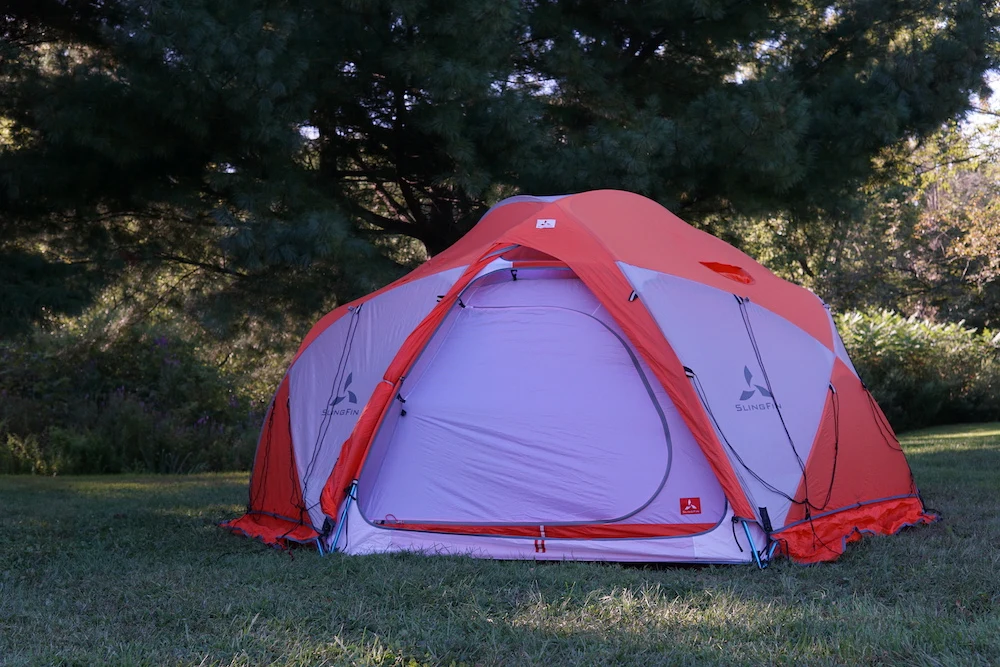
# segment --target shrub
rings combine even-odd
[[[162,326],[127,330],[110,341],[67,332],[40,334],[27,341],[0,343],[0,472],[47,474],[137,472],[183,472],[248,468],[252,463],[262,406],[250,404],[236,380],[201,356],[197,347]]]
[[[837,325],[858,372],[896,430],[907,430],[931,425],[1000,419],[1000,334],[989,330],[979,331],[965,327],[963,323],[937,323],[884,310],[846,313],[837,317]]]

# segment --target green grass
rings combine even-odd
[[[281,552],[219,530],[214,523],[238,514],[246,496],[246,475],[78,477],[0,477],[0,664],[372,664],[707,664],[1000,665],[1000,424],[915,431],[902,440],[927,503],[943,513],[946,521],[891,537],[865,539],[834,564],[806,567],[781,562],[762,572],[751,566],[701,567],[647,567],[576,563],[496,562],[406,555],[365,557],[319,556],[312,550]]]

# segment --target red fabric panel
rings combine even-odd
[[[296,532],[300,526],[311,531],[309,517],[304,508],[300,483],[292,449],[288,409],[289,381],[287,376],[282,382],[265,419],[258,445],[251,478],[248,511],[245,516],[222,525],[229,528],[238,528],[248,534],[274,544],[275,536],[291,531]],[[284,521],[276,519],[282,526],[279,530],[270,519],[264,524],[265,528],[250,530],[244,527],[258,524],[261,520],[256,513],[285,517]]]
[[[300,483],[292,447],[289,408],[289,381],[287,375],[280,385],[262,429],[250,484],[250,510],[282,516],[309,525],[308,515],[304,508]]]
[[[379,526],[387,529],[453,534],[480,535],[492,535],[514,537],[521,537],[573,539],[644,538],[688,536],[708,532],[718,524],[710,523],[682,524],[594,524],[570,526],[544,526],[544,536],[539,525],[513,526],[479,525],[472,524],[464,525],[429,524],[398,522],[386,523]]]
[[[269,545],[286,547],[289,541],[300,542],[308,542],[317,538],[319,534],[309,526],[298,524],[275,517],[265,515],[248,513],[242,517],[220,524],[220,526],[233,532],[242,534],[262,541]]]
[[[840,359],[835,359],[832,381],[837,395],[828,395],[822,421],[806,464],[805,475],[795,496],[798,501],[808,497],[810,514],[814,515],[883,498],[917,494],[910,469],[899,443],[880,409],[859,380]],[[806,517],[804,502],[792,506],[786,518],[786,525],[800,521]]]
[[[835,560],[845,551],[847,544],[860,540],[864,534],[892,535],[909,526],[934,523],[939,517],[925,511],[919,499],[914,497],[883,501],[843,510],[792,526],[772,535],[779,545],[779,552],[800,563],[814,563]]]

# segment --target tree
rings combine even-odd
[[[295,283],[341,298],[370,288],[393,274],[392,261],[414,257],[407,236],[435,254],[464,233],[497,198],[518,191],[546,194],[604,187],[624,188],[652,196],[691,221],[732,238],[741,215],[787,220],[805,238],[834,237],[872,169],[872,159],[904,139],[924,137],[968,108],[970,95],[984,90],[983,72],[994,66],[998,5],[969,0],[943,1],[672,0],[610,3],[602,0],[501,0],[484,4],[455,0],[268,0],[41,0],[9,3],[2,16],[0,195],[1,251],[94,270],[86,284],[99,284],[135,265],[181,264],[219,278],[214,289],[243,294]],[[817,272],[804,258],[802,271]]]
[[[980,121],[973,123],[953,122],[920,141],[912,139],[887,149],[875,162],[875,173],[861,188],[855,206],[824,225],[802,225],[784,216],[739,219],[735,226],[749,250],[780,274],[808,285],[839,310],[883,308],[932,319],[961,320],[976,327],[995,327],[1000,320],[1000,263],[996,252],[1000,245],[1000,151],[1000,124]]]

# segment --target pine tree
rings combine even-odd
[[[116,0],[22,0],[7,3],[0,25],[0,253],[59,265],[67,274],[65,299],[41,289],[25,316],[70,303],[135,266],[182,265],[216,280],[213,294],[289,294],[314,305],[326,295],[341,298],[369,289],[399,271],[393,264],[419,259],[419,251],[401,239],[418,239],[431,254],[454,242],[498,198],[518,191],[545,194],[609,187],[645,193],[697,224],[731,236],[737,216],[782,215],[808,228],[832,229],[872,171],[872,159],[903,139],[924,137],[968,108],[970,95],[984,90],[984,72],[996,65],[997,3],[968,0],[737,1],[467,0]]]

